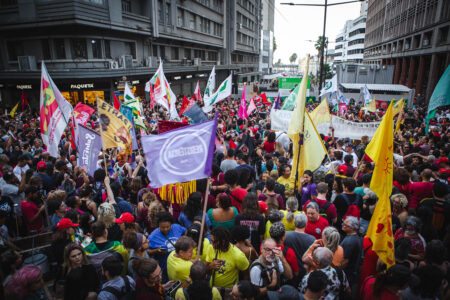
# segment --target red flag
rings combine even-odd
[[[156,103],[155,98],[154,92],[154,88],[152,84],[150,83],[149,82],[149,87],[150,103],[150,108],[153,109]]]
[[[201,102],[202,100],[201,92],[200,89],[199,85],[199,81],[197,81],[196,87],[194,93],[193,97],[194,97],[195,100]]]
[[[267,97],[265,93],[261,93],[260,96],[263,104],[266,105],[271,105],[271,104],[267,99]]]
[[[21,96],[21,101],[22,111],[24,111],[27,106],[29,106],[28,98],[26,96],[24,91],[22,89]]]
[[[82,103],[78,103],[75,107],[73,112],[75,125],[77,124],[81,124],[85,126],[87,122],[95,111],[96,110],[87,105]]]
[[[75,129],[77,122],[76,124],[75,118],[73,115],[71,119],[69,122],[69,127],[71,135],[71,139],[70,137],[69,141],[71,145],[71,148],[74,150],[76,150],[75,135]]]
[[[114,101],[113,105],[115,109],[119,111],[121,106],[120,100],[119,100],[114,92],[113,93],[113,101]]]
[[[188,99],[186,96],[183,96],[182,105],[180,109],[180,110],[179,114],[182,115],[183,115],[183,114],[187,109],[193,101]]]

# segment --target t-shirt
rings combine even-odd
[[[176,252],[172,251],[169,255],[167,262],[167,264],[168,276],[169,280],[181,281],[183,283],[187,281],[189,279],[190,269],[192,265],[192,261],[187,261],[183,259],[176,256]]]
[[[264,219],[263,215],[249,216],[241,214],[235,218],[235,225],[247,226],[250,230],[250,238],[252,245],[257,252],[259,252],[261,241],[261,236],[264,235],[265,225]]]
[[[42,215],[37,217],[33,222],[29,221],[38,213],[39,209],[39,208],[34,202],[28,201],[22,201],[20,205],[21,205],[21,208],[28,231],[38,231],[42,229],[43,227],[43,220]]]
[[[270,198],[276,200],[276,201],[278,204],[278,209],[285,209],[285,203],[283,198],[281,195],[274,192],[269,192],[271,193],[262,193],[258,196],[258,200],[261,201],[265,201],[269,199]],[[270,205],[269,208],[270,210]]]
[[[344,270],[346,274],[350,281],[355,279],[358,271],[360,260],[362,256],[362,241],[360,236],[356,235],[348,235],[342,240],[341,245],[344,251],[344,258],[348,260],[348,263]]]
[[[190,220],[188,218],[184,212],[181,212],[178,218],[178,221],[183,227],[188,228],[192,225],[193,222]],[[206,214],[205,218],[205,222],[208,228],[212,227],[211,226],[211,223],[207,214]],[[202,217],[202,212],[195,217]]]
[[[450,223],[450,201],[446,200],[442,200],[433,198],[426,198],[428,199],[423,199],[420,203],[419,207],[423,207],[427,208],[432,211],[432,220],[431,220],[433,227],[437,230],[440,237],[442,239],[446,232],[446,228]]]
[[[305,269],[301,258],[307,250],[315,240],[315,237],[309,234],[292,231],[286,233],[284,244],[285,246],[293,249],[298,258],[297,260],[299,273],[299,277],[302,278],[306,273],[306,269]]]
[[[301,192],[302,193],[301,198],[301,205],[305,204],[306,202],[312,198],[312,196],[317,196],[316,185],[317,184],[311,183],[304,186],[302,187]]]
[[[361,295],[363,300],[373,300],[377,299],[390,300],[399,300],[400,296],[386,288],[382,290],[380,296],[378,297],[374,296],[373,292],[373,288],[375,281],[375,277],[369,277],[364,283],[364,284],[361,290]]]
[[[337,218],[337,213],[336,206],[332,203],[330,203],[330,204],[326,210],[325,213],[327,215],[327,219],[330,220],[335,220],[333,219]],[[320,210],[327,205],[328,201],[323,199],[316,198],[314,201],[315,202],[318,204]],[[307,205],[312,201],[307,201],[303,206],[303,210],[306,211],[306,209]]]
[[[280,176],[277,180],[277,182],[285,187],[285,193],[290,193],[292,194],[294,190],[295,182],[295,178],[291,177],[287,178],[287,179],[282,176]]]
[[[245,271],[249,266],[249,262],[244,253],[239,249],[235,246],[230,244],[230,246],[227,252],[221,252],[217,251],[212,247],[208,247],[206,255],[206,262],[211,262],[215,259],[221,260],[223,264],[218,270],[214,271],[211,280],[213,286],[220,287],[231,288],[234,284],[238,282],[239,276],[239,271]]]
[[[219,291],[216,287],[213,287],[212,290],[212,300],[222,300],[222,297]],[[176,293],[175,295],[175,299],[178,300],[187,300],[184,294],[183,289],[184,288],[179,288]],[[187,290],[186,291],[187,293]]]
[[[335,205],[337,212],[337,216],[338,218],[336,226],[337,228],[341,228],[342,220],[343,217],[346,213],[349,206],[349,205],[353,204],[357,205],[361,210],[362,208],[363,202],[361,197],[358,195],[353,193],[353,194],[342,193],[342,194],[337,195],[333,203]]]
[[[328,226],[329,226],[329,222],[324,217],[320,216],[318,220],[316,222],[312,222],[308,220],[307,224],[305,228],[305,233],[309,234],[313,236],[317,239],[321,239],[323,229]]]
[[[296,216],[300,214],[304,214],[304,213],[300,211],[296,211],[293,213],[293,217],[291,221],[288,221],[287,219],[288,211],[286,210],[281,210],[281,212],[283,215],[283,217],[281,221],[285,227],[286,232],[287,231],[291,231],[295,230],[295,225],[294,221],[295,217]]]
[[[410,197],[408,200],[408,207],[416,209],[422,199],[429,198],[433,197],[433,189],[434,183],[432,182],[412,182],[410,186]]]
[[[26,164],[25,166],[21,167],[20,167],[17,165],[13,170],[14,175],[16,176],[19,181],[21,181],[21,174],[23,173],[27,173],[25,172],[31,168]]]
[[[259,287],[263,287],[265,286],[267,282],[264,282],[262,274],[261,275],[263,268],[264,267],[258,264],[254,264],[250,270],[250,280],[253,285]],[[281,260],[277,259],[276,261],[271,263],[270,265],[266,265],[264,269],[276,269],[281,275],[284,271],[284,268],[282,263]]]
[[[233,159],[225,159],[221,162],[220,166],[220,170],[225,173],[226,172],[229,170],[235,169],[238,165],[238,163]]]

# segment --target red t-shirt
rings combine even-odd
[[[331,203],[325,212],[329,220],[334,220],[336,217],[337,219],[337,211],[335,205]],[[325,206],[328,201],[326,200],[316,198],[315,201],[319,206],[320,209]],[[306,211],[307,204],[308,205],[311,201],[312,200],[308,200],[304,205],[303,207],[303,211]]]
[[[362,298],[364,300],[374,300],[378,299],[389,300],[399,300],[400,298],[399,296],[395,294],[391,291],[387,289],[383,289],[379,297],[375,297],[373,294],[373,286],[375,282],[375,277],[370,277],[365,281],[364,285],[361,290]]]
[[[360,285],[361,287],[364,281],[367,277],[376,275],[376,267],[378,259],[377,253],[373,251],[372,248],[373,243],[371,242],[370,238],[366,237],[364,237],[363,242],[363,246],[364,258],[362,261],[362,263],[360,271]]]
[[[297,257],[293,248],[288,248],[286,251],[285,256],[286,260],[290,266],[292,270],[293,273],[295,273],[299,272],[299,267]],[[283,251],[285,246],[283,245],[278,245],[281,249]]]
[[[315,223],[308,220],[308,221],[305,228],[305,233],[309,234],[313,236],[317,239],[321,239],[322,237],[322,232],[325,227],[329,226],[329,223],[327,219],[321,216],[320,217]]]
[[[408,207],[413,209],[417,208],[418,205],[422,199],[428,198],[432,198],[433,196],[433,182],[412,182],[410,185],[410,197],[408,203]]]
[[[37,217],[32,223],[28,220],[30,220],[38,213],[39,209],[39,208],[35,203],[25,200],[23,200],[20,205],[21,205],[22,214],[23,214],[28,231],[40,231],[43,227],[43,221],[42,216]]]
[[[247,194],[248,193],[247,190],[239,187],[231,191],[231,200],[232,206],[236,207],[239,213],[240,211],[241,213],[241,208],[243,200]]]
[[[271,142],[265,141],[263,144],[263,150],[267,153],[272,153],[274,152],[276,147],[276,143],[275,142]]]

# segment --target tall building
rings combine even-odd
[[[450,0],[412,0],[408,1],[394,0],[369,0],[364,59],[367,63],[383,65],[394,65],[393,83],[406,85],[410,88],[414,88],[419,98],[428,101],[439,78],[450,63]]]
[[[23,90],[34,107],[38,106],[41,62],[45,61],[50,74],[63,93],[74,103],[80,101],[92,101],[97,96],[109,99],[112,92],[123,86],[124,79],[133,84],[137,94],[144,98],[145,83],[159,66],[159,57],[163,61],[165,73],[175,93],[188,95],[192,93],[198,79],[203,87],[212,68],[216,66],[218,84],[233,71],[235,81],[256,81],[259,75],[258,69],[261,19],[261,0],[57,0],[53,1],[29,0],[1,0],[0,5],[0,95],[3,105],[10,106],[16,103]]]
[[[265,74],[269,74],[272,73],[273,63],[273,53],[274,31],[274,22],[275,0],[262,0],[262,21],[260,53],[259,71]]]
[[[336,36],[335,43],[335,50],[334,63],[337,64],[345,62],[360,63],[363,61],[364,44],[365,32],[367,13],[367,1],[361,2],[360,16],[354,20],[350,20],[346,21],[345,25],[342,31]]]

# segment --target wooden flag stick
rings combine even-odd
[[[206,215],[206,211],[209,195],[209,193],[210,181],[208,177],[207,182],[205,194],[203,209],[201,226],[200,230],[200,234],[199,239],[197,246],[197,259],[200,259],[201,255],[202,247],[202,242],[203,238],[204,230]]]

